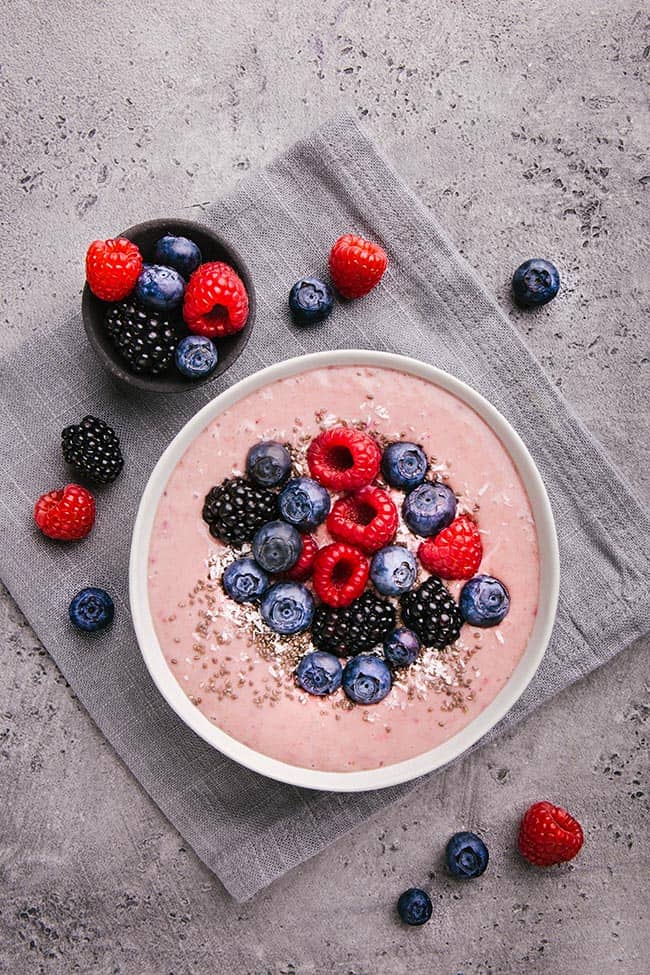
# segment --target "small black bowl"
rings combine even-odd
[[[255,320],[256,306],[255,290],[248,267],[234,248],[216,233],[201,224],[182,219],[172,218],[153,220],[138,224],[117,235],[129,239],[139,247],[145,263],[152,261],[155,244],[160,237],[169,234],[184,236],[194,241],[200,249],[203,261],[222,261],[233,267],[243,281],[249,300],[249,315],[244,328],[232,336],[216,340],[218,363],[214,371],[204,378],[194,380],[186,378],[172,366],[163,374],[155,376],[130,372],[122,358],[109,340],[105,325],[105,316],[110,304],[97,298],[85,283],[82,296],[82,317],[89,341],[105,369],[118,380],[132,387],[154,392],[173,393],[189,390],[211,381],[226,371],[242,353],[250,337]]]

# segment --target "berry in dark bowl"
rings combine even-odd
[[[203,258],[200,249],[194,241],[184,236],[176,236],[172,234],[166,234],[156,242],[153,256],[155,263],[168,267],[174,268],[186,281],[202,262]]]
[[[179,308],[182,304],[185,290],[185,281],[175,269],[155,264],[145,264],[138,278],[135,289],[135,297],[146,308],[162,312],[169,312]]]
[[[198,379],[209,376],[217,366],[218,360],[218,352],[214,343],[208,337],[191,334],[184,337],[178,344],[175,351],[175,358],[176,366],[181,374],[191,379]]]
[[[531,308],[540,306],[549,302],[557,295],[560,285],[560,278],[558,270],[551,262],[538,258],[526,261],[517,268],[513,276],[512,285],[513,293],[516,303],[523,308]]]
[[[86,282],[82,297],[82,317],[88,338],[103,367],[116,379],[126,385],[153,392],[169,393],[190,390],[225,373],[244,350],[254,326],[256,311],[256,299],[254,285],[246,264],[233,246],[208,227],[188,220],[172,218],[152,220],[129,228],[113,241],[97,242],[89,248],[88,271],[95,290],[105,297],[102,301]],[[195,245],[204,263],[229,265],[246,292],[248,309],[244,315],[244,302],[240,302],[236,332],[219,327],[215,330],[218,360],[212,370],[201,373],[184,374],[176,365],[175,352],[179,343],[190,331],[179,304],[159,310],[148,308],[135,299],[135,290],[143,272],[143,265],[164,265],[177,293],[179,279],[187,292],[183,273],[196,259],[196,253],[189,247],[187,264],[182,259],[183,246],[175,243],[184,239]],[[126,301],[131,309],[129,315],[139,317],[138,312],[156,316],[155,333],[163,320],[175,334],[170,356],[171,340],[168,335],[154,335],[151,341],[139,326],[140,342],[136,341],[126,322],[121,323],[119,341],[115,344],[106,327],[107,312],[120,300]],[[106,274],[106,268],[117,263],[120,268],[120,281]],[[193,287],[191,311],[194,316],[200,294]],[[117,241],[130,241],[139,249],[132,252]],[[213,306],[210,313],[219,325],[219,306]],[[213,289],[209,297],[217,301],[219,297]]]

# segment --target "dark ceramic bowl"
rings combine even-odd
[[[250,337],[255,322],[256,300],[254,286],[247,266],[234,248],[217,234],[203,225],[183,219],[172,218],[151,220],[134,226],[117,235],[131,240],[139,247],[145,262],[151,262],[156,241],[167,233],[184,236],[194,241],[201,250],[203,261],[222,261],[232,266],[241,278],[248,294],[249,304],[248,320],[241,331],[231,336],[216,340],[218,363],[214,371],[203,379],[192,380],[185,377],[172,366],[163,375],[151,376],[130,372],[125,363],[108,338],[104,321],[109,304],[94,296],[86,283],[82,296],[82,316],[88,339],[104,368],[119,381],[132,387],[154,392],[173,393],[189,390],[211,381],[226,371],[242,353]]]

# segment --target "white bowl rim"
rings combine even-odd
[[[164,699],[188,727],[227,757],[264,776],[294,786],[339,792],[358,792],[389,787],[415,779],[443,766],[464,753],[490,730],[509,712],[535,675],[550,640],[556,613],[559,588],[559,555],[553,514],[544,483],[528,450],[509,422],[479,393],[459,379],[435,367],[408,356],[387,352],[348,349],[320,352],[280,361],[237,382],[205,405],[183,427],[162,454],[152,472],[142,496],[133,529],[129,569],[129,593],[132,617],[138,643],[147,669]],[[537,615],[528,645],[510,678],[489,705],[461,730],[437,747],[398,763],[367,770],[345,772],[316,770],[290,765],[249,748],[216,726],[189,700],[165,660],[155,632],[148,600],[148,558],[150,538],[158,502],[174,467],[201,431],[216,417],[239,400],[271,382],[314,369],[340,365],[391,369],[417,376],[449,391],[471,407],[494,430],[512,459],[526,489],[536,525],[540,559],[540,589]]]

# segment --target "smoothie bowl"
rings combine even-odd
[[[543,482],[527,450],[507,421],[481,396],[452,376],[412,359],[386,353],[347,350],[321,353],[279,363],[238,383],[206,406],[187,424],[162,455],[143,494],[133,534],[130,569],[130,597],[135,630],[146,665],[164,698],[188,726],[223,754],[264,775],[301,787],[359,792],[406,782],[441,766],[468,749],[506,714],[532,679],[550,639],[557,603],[559,568],[554,522]]]

